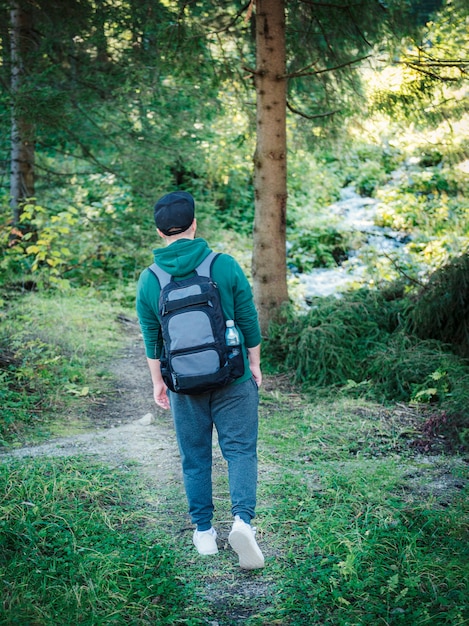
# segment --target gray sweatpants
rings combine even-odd
[[[181,458],[184,483],[192,522],[202,531],[210,528],[214,509],[212,495],[212,439],[213,425],[217,429],[219,445],[224,458],[227,462],[231,502],[233,516],[238,515],[248,523],[255,515],[257,479],[258,404],[259,400],[257,384],[252,378],[242,383],[230,385],[208,393],[193,396],[169,392],[170,401]]]

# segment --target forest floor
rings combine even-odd
[[[174,552],[180,583],[193,585],[207,626],[229,626],[243,623],[274,606],[279,573],[272,568],[251,572],[240,570],[237,560],[227,541],[232,522],[226,480],[226,464],[220,453],[214,436],[214,456],[213,477],[215,486],[216,514],[214,521],[218,534],[219,555],[200,558],[192,544],[193,529],[187,514],[178,451],[170,412],[159,408],[153,403],[152,388],[137,322],[124,319],[127,345],[109,366],[114,378],[112,393],[95,401],[88,421],[79,432],[52,439],[47,442],[10,451],[6,456],[23,457],[66,457],[83,456],[123,471],[138,471],[150,512],[149,523],[161,526],[160,538],[167,549]],[[461,489],[466,481],[453,475],[449,464],[464,465],[459,458],[438,463],[421,453],[417,473],[424,483],[411,487],[420,493],[431,491],[430,497],[443,500]],[[260,513],[258,537],[268,565],[269,561],[282,559],[287,549],[278,533],[273,534],[268,524],[264,524]],[[266,377],[263,387],[266,403],[261,408],[261,418],[269,418],[269,411],[278,410],[277,393],[278,379]],[[267,482],[280,471],[260,455],[258,480]],[[303,398],[291,390],[284,390],[292,413],[302,407]],[[375,419],[391,419],[389,413],[384,417],[378,415]],[[412,416],[410,412],[403,419],[410,423]],[[276,620],[262,624],[279,624]]]
[[[179,541],[183,548],[176,551],[188,558],[176,564],[183,572],[200,561],[194,569],[200,575],[200,567],[205,568],[205,573],[197,587],[198,596],[211,607],[206,624],[210,626],[243,623],[245,618],[258,612],[261,607],[265,608],[272,586],[269,576],[257,577],[255,572],[246,572],[238,568],[236,553],[232,553],[232,571],[227,576],[226,563],[217,569],[216,556],[199,557],[192,543],[193,527],[185,510],[186,504],[180,465],[180,459],[170,411],[161,410],[153,401],[151,381],[137,324],[130,320],[124,320],[129,343],[109,368],[115,379],[115,390],[109,397],[95,404],[87,424],[83,426],[83,432],[76,433],[73,425],[73,434],[52,439],[39,445],[27,446],[11,451],[6,455],[17,458],[85,456],[120,469],[137,468],[146,490],[149,494],[155,522],[169,528],[169,541]],[[227,514],[229,501],[220,505],[224,517],[215,524],[218,535],[217,541],[220,552],[231,551],[228,541],[232,520]],[[213,482],[223,482],[226,475],[226,464],[218,448],[215,432],[213,450]],[[263,547],[265,557],[272,555]],[[60,424],[59,428],[63,430],[68,426]]]

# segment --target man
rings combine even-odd
[[[264,558],[255,538],[255,531],[250,524],[255,515],[257,480],[258,389],[262,381],[260,365],[260,331],[249,282],[238,264],[230,255],[222,254],[215,259],[212,268],[212,277],[219,290],[225,320],[234,320],[240,334],[245,363],[245,374],[222,388],[196,395],[176,393],[168,389],[162,377],[159,358],[163,347],[159,311],[160,285],[155,275],[147,269],[141,274],[137,289],[137,310],[153,385],[153,393],[156,404],[165,409],[171,408],[181,457],[184,483],[192,522],[196,525],[193,537],[194,544],[201,555],[209,555],[218,553],[216,530],[211,526],[214,508],[212,498],[212,433],[215,426],[221,451],[228,464],[228,472],[232,510],[234,521],[229,537],[229,543],[239,556],[239,566],[245,570],[264,567]],[[154,262],[177,280],[188,278],[211,251],[204,239],[196,237],[195,203],[191,194],[181,191],[168,193],[155,204],[154,216],[158,234],[166,242],[166,247],[154,250]]]

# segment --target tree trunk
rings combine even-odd
[[[12,3],[12,8],[10,13],[11,25],[11,83],[12,105],[11,130],[11,153],[10,204],[13,215],[13,221],[15,225],[19,223],[23,201],[34,197],[34,144],[33,125],[28,120],[21,100],[25,91],[27,59],[32,43],[32,20],[31,15],[21,7],[18,1]]]
[[[284,0],[256,0],[256,69],[255,76],[257,100],[257,140],[254,162],[255,209],[253,253],[253,288],[255,301],[259,314],[262,333],[266,333],[270,322],[278,315],[281,305],[289,300],[286,279],[286,206],[287,202],[286,115],[286,82],[285,19]]]

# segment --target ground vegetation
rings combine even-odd
[[[215,521],[219,536],[219,555],[201,560],[192,546],[192,527],[188,520],[175,437],[169,415],[154,407],[136,320],[122,305],[107,303],[113,315],[111,324],[98,301],[89,297],[89,313],[94,312],[96,333],[82,343],[82,380],[77,380],[70,402],[50,421],[43,412],[21,435],[22,445],[0,453],[0,569],[3,588],[0,618],[3,624],[26,622],[41,624],[86,623],[180,624],[233,626],[243,623],[251,626],[358,623],[463,625],[469,616],[467,588],[467,457],[447,451],[447,438],[430,424],[431,409],[402,402],[388,406],[360,398],[310,398],[287,376],[267,376],[261,392],[259,454],[259,500],[256,522],[258,539],[266,558],[265,570],[241,572],[227,539],[231,524],[225,462],[216,451],[214,461],[216,506]],[[61,309],[61,319],[68,331],[81,328],[70,307],[34,294],[27,298],[33,308]],[[54,330],[43,316],[34,327],[45,343],[54,343]],[[64,333],[61,350],[76,351],[75,332]],[[93,376],[103,367],[108,378]],[[38,439],[37,422],[41,421],[42,437]]]

